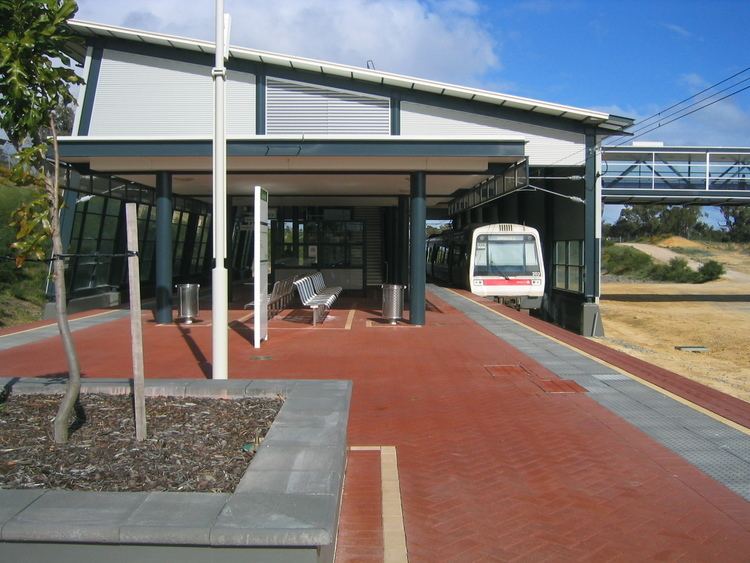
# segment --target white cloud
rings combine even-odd
[[[665,103],[661,108],[654,105],[637,108],[616,106],[600,107],[596,109],[617,115],[627,116],[636,120],[636,124],[630,131],[641,136],[636,141],[663,141],[666,145],[687,146],[750,146],[750,108],[747,103],[750,98],[750,89],[733,97],[718,102],[668,124],[665,123],[679,117],[680,113],[660,119],[650,119],[642,129],[640,123],[673,104]],[[682,80],[691,93],[705,87],[705,82],[698,74],[691,74],[689,80]],[[686,106],[681,106],[665,113],[667,115]],[[689,110],[693,110],[710,102],[708,100]],[[607,143],[617,143],[614,138]],[[728,94],[731,90],[719,96]],[[627,139],[626,144],[632,142]]]
[[[480,85],[488,74],[501,68],[497,43],[482,19],[482,7],[473,0],[453,0],[446,2],[421,2],[417,0],[286,0],[282,2],[262,2],[258,0],[227,0],[224,10],[232,15],[231,44],[365,67],[367,60],[373,60],[377,69],[469,85]],[[80,0],[78,18],[93,21],[211,40],[214,26],[213,2],[201,2],[133,0],[123,1]]]
[[[683,27],[679,25],[671,23],[665,23],[661,25],[666,29],[674,33],[675,34],[685,38],[689,38],[694,37],[692,33]]]

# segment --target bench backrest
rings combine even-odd
[[[322,273],[318,271],[310,275],[316,293],[322,292],[326,287],[324,279]]]
[[[304,306],[312,301],[316,294],[311,280],[308,275],[293,282],[298,291],[301,300]]]

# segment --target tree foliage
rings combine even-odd
[[[744,206],[723,206],[721,210],[725,222],[725,226],[729,240],[736,242],[750,242],[750,207]]]
[[[63,252],[59,223],[59,157],[56,128],[56,109],[68,107],[74,100],[69,88],[71,84],[83,82],[70,68],[70,61],[65,52],[67,43],[76,39],[65,24],[78,10],[73,0],[0,0],[0,124],[17,151],[11,177],[16,183],[37,186],[40,195],[29,204],[18,209],[14,214],[13,221],[18,230],[14,245],[20,266],[27,256],[37,256],[44,252],[46,241],[51,238],[58,325],[68,362],[69,374],[67,389],[53,424],[55,442],[67,442],[69,423],[80,389],[80,369],[67,318],[66,294],[63,262],[54,258]],[[55,163],[50,166],[47,159],[51,147]]]
[[[647,238],[660,235],[679,235],[689,239],[707,232],[711,229],[702,219],[703,217],[700,208],[695,206],[678,206],[634,204],[625,206],[621,212],[617,222],[608,229],[608,235],[629,240],[641,238]]]

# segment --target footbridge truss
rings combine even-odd
[[[750,148],[694,147],[651,146],[602,147],[601,177],[602,181],[602,202],[610,204],[639,203],[689,204],[702,205],[750,205]]]

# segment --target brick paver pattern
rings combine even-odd
[[[344,299],[320,328],[309,329],[300,314],[283,313],[271,322],[270,339],[259,351],[252,348],[251,330],[234,322],[230,331],[230,378],[335,378],[355,381],[348,438],[351,445],[396,445],[408,551],[410,561],[564,560],[615,561],[656,560],[747,561],[750,555],[750,504],[594,401],[574,385],[564,382],[430,293],[426,327],[367,327],[366,321],[377,319],[377,306]],[[340,526],[338,561],[376,560],[382,552],[377,452],[351,452]],[[210,368],[211,330],[207,326],[160,327],[144,322],[146,377],[205,377]],[[129,377],[130,345],[127,318],[75,333],[84,373],[89,377]],[[58,340],[49,340],[0,353],[0,376],[64,374],[66,370]],[[348,307],[358,309],[351,330],[344,330]],[[235,319],[245,313],[238,309],[229,313]]]

